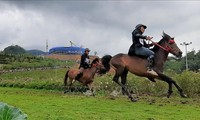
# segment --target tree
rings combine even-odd
[[[199,71],[200,67],[200,52],[199,50],[196,54],[195,50],[193,50],[187,53],[187,58],[188,62],[187,60],[189,70],[194,71]],[[169,58],[169,62],[168,60],[165,65],[165,69],[170,69],[178,73],[183,72],[181,71],[185,70],[186,66],[186,59],[185,55],[182,59],[178,60],[179,61],[172,59],[174,58]]]

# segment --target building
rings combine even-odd
[[[54,54],[69,55],[80,55],[84,53],[85,49],[85,48],[73,46],[69,47],[56,47],[52,48],[49,50],[49,54]]]
[[[47,58],[54,59],[64,60],[68,61],[69,60],[76,61],[80,61],[81,57],[81,55],[85,52],[85,48],[75,46],[71,46],[69,47],[54,47],[49,50],[48,55],[44,56]],[[92,60],[97,57],[96,55],[92,56],[93,55],[90,55],[90,59]]]

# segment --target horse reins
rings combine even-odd
[[[166,48],[151,40],[148,41],[150,41],[155,45],[168,52],[172,51],[173,50],[170,46],[166,46]],[[174,40],[170,40],[171,43],[174,43]]]

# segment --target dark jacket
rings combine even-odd
[[[82,68],[86,69],[90,67],[89,55],[88,55],[84,53],[81,57],[81,61],[80,66],[79,68],[84,67]]]
[[[142,33],[139,29],[135,29],[132,33],[132,40],[133,42],[129,50],[129,54],[128,52],[129,55],[134,54],[135,48],[136,47],[143,47],[141,46],[145,47],[149,47],[148,46],[145,40],[143,39],[146,39],[147,36],[142,35]]]

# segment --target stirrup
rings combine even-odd
[[[147,73],[149,73],[155,76],[159,76],[158,75],[154,70],[150,69],[149,70],[148,68]]]

